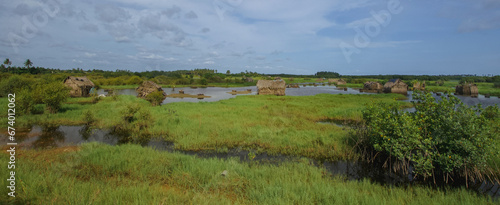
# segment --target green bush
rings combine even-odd
[[[26,78],[22,76],[18,75],[12,75],[6,80],[2,80],[0,83],[0,97],[4,97],[11,93],[14,93],[21,90],[25,88],[30,88],[30,86],[34,83],[33,79]]]
[[[142,83],[143,81],[144,80],[137,76],[133,76],[131,77],[127,80],[127,84],[130,85],[138,85]]]
[[[443,86],[444,85],[444,81],[443,80],[439,80],[435,82],[435,85],[438,86]]]
[[[208,81],[205,79],[201,79],[200,84],[203,85],[208,85]]]
[[[397,158],[408,171],[411,163],[414,169],[414,173],[425,178],[433,176],[433,173],[442,173],[447,176],[456,174],[469,177],[469,179],[481,178],[488,168],[487,161],[500,155],[494,141],[499,138],[499,133],[493,130],[492,122],[485,117],[486,113],[496,113],[495,108],[488,108],[486,112],[479,106],[468,107],[457,98],[451,95],[438,102],[429,94],[414,93],[414,100],[415,112],[408,112],[400,110],[395,105],[379,104],[370,106],[362,113],[366,124],[366,136],[368,144],[375,150]]]
[[[97,120],[95,116],[92,112],[93,111],[87,110],[83,113],[83,121],[86,123],[83,125],[90,127],[94,125],[96,121]]]
[[[23,89],[16,93],[16,99],[17,97],[16,104],[18,113],[25,114],[31,114],[34,109],[34,107],[36,104],[34,96],[32,91],[28,88],[23,88]]]
[[[149,129],[152,122],[154,122],[151,114],[149,110],[144,109],[140,109],[139,105],[129,105],[126,109],[122,111],[122,121],[114,126],[113,134],[117,135],[121,137],[118,143],[138,143],[140,144],[149,142],[152,136],[152,135]]]
[[[55,113],[60,109],[61,105],[69,96],[69,89],[60,82],[51,82],[53,83],[45,84],[42,90],[42,102],[46,104],[47,108],[51,113]]]
[[[147,101],[151,102],[153,106],[156,106],[161,105],[161,104],[166,97],[163,91],[156,91],[147,95],[145,98]]]
[[[496,88],[500,88],[500,82],[494,82],[494,86],[492,87]]]

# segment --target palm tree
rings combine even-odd
[[[29,67],[33,65],[33,64],[28,58],[24,64],[29,70]]]
[[[33,73],[34,70],[31,68],[29,67],[33,65],[33,64],[28,58],[24,64],[27,68],[30,74],[34,74]]]
[[[4,64],[9,67],[7,67],[8,69],[8,73],[10,70],[10,66],[12,63],[9,58],[5,58],[7,59],[2,63]]]

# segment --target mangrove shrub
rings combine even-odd
[[[445,176],[452,176],[456,174],[474,179],[478,178],[482,179],[488,168],[487,161],[499,155],[495,142],[500,134],[493,129],[498,121],[491,118],[497,118],[498,108],[497,106],[487,108],[487,112],[479,106],[466,106],[457,98],[451,95],[442,98],[442,100],[436,101],[431,94],[415,93],[414,98],[415,112],[401,111],[396,105],[384,104],[377,104],[369,106],[362,114],[366,124],[366,138],[368,143],[375,151],[384,153],[399,160],[408,171],[412,166],[414,174],[426,178],[431,176],[435,173],[441,173]]]
[[[152,103],[153,106],[156,106],[161,105],[161,104],[166,97],[165,96],[163,91],[156,91],[149,94],[145,97],[146,100]]]
[[[43,103],[45,103],[48,110],[52,113],[56,113],[60,108],[62,104],[69,96],[69,89],[60,82],[52,82],[54,83],[45,84],[42,90],[42,99]]]

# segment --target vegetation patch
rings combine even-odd
[[[382,186],[367,180],[349,181],[336,177],[330,177],[325,169],[311,166],[307,160],[291,163],[284,163],[278,166],[268,164],[242,163],[235,159],[204,159],[176,153],[161,152],[135,145],[110,146],[96,143],[89,143],[81,146],[46,150],[21,150],[18,154],[18,163],[23,165],[16,168],[19,189],[15,198],[0,196],[0,204],[178,204],[371,204],[375,203],[386,204],[428,204],[430,199],[435,204],[495,204],[492,199],[464,189],[435,189],[418,186],[411,186],[404,188]],[[5,192],[7,184],[7,180],[1,180],[0,185]],[[0,160],[8,160],[9,154],[1,153]],[[7,175],[7,169],[0,169],[0,175]],[[221,176],[223,170],[227,170],[227,175]]]
[[[368,107],[363,113],[363,118],[366,122],[366,129],[359,131],[360,138],[365,141],[365,145],[371,148],[376,152],[380,152],[387,156],[396,158],[399,163],[395,163],[391,169],[399,170],[405,173],[413,172],[416,177],[427,178],[441,175],[447,180],[459,176],[467,178],[473,181],[493,177],[492,167],[488,163],[493,159],[498,159],[500,155],[497,143],[499,138],[498,125],[498,107],[494,106],[490,107],[485,110],[479,106],[466,106],[457,98],[451,95],[437,103],[430,93],[424,94],[416,93],[414,95],[416,111],[411,113],[403,111],[390,104],[376,104]]]

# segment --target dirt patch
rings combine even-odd
[[[253,92],[251,91],[247,91],[249,90],[245,91],[238,91],[234,90],[230,92],[226,92],[229,94],[235,95],[240,94],[249,94]]]

